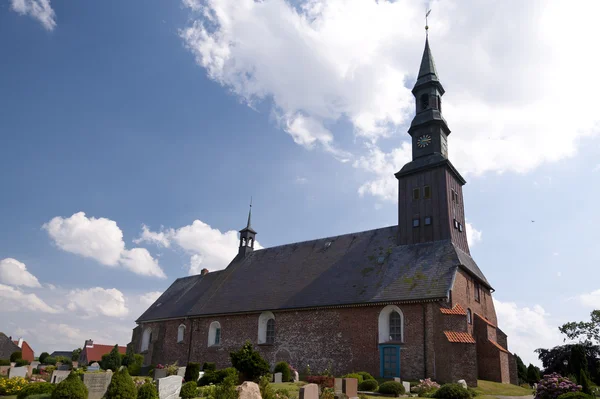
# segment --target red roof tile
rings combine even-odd
[[[94,344],[94,347],[86,347],[82,350],[85,352],[85,357],[89,363],[102,360],[102,356],[109,353],[115,347],[110,345]],[[118,348],[120,354],[126,354],[126,346],[119,346]]]
[[[491,340],[489,340],[492,344],[500,350],[504,352],[509,353],[508,351],[496,342]]]
[[[443,314],[452,315],[459,315],[466,316],[467,314],[465,310],[459,305],[461,304],[456,304],[452,309],[446,308],[440,308],[440,310]]]
[[[478,313],[475,313],[478,317],[484,321],[484,322],[493,327],[497,327],[496,325],[489,320],[484,317]]]
[[[467,332],[443,331],[446,336],[449,342],[458,343],[468,343],[472,344],[476,343],[475,339]]]

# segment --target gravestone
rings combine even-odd
[[[400,378],[398,377],[394,377],[394,382],[400,382],[401,383],[402,382]]]
[[[410,382],[405,381],[401,383],[403,384],[406,394],[410,394]]]
[[[159,399],[178,399],[181,390],[182,382],[182,377],[175,375],[167,377],[157,379],[157,388],[159,396]]]
[[[21,377],[25,378],[27,374],[27,367],[12,367],[8,372],[8,377],[11,378]]]
[[[299,375],[298,371],[294,370],[293,373],[293,382],[299,382]]]
[[[52,374],[50,382],[56,384],[60,383],[62,381],[68,377],[70,373],[70,371],[58,370],[54,370]]]
[[[282,383],[282,373],[280,372],[274,374],[274,383]]]
[[[204,376],[204,372],[202,371],[199,372],[198,380]]]
[[[342,388],[342,392],[349,398],[353,398],[358,397],[358,380],[355,378],[343,378]]]
[[[456,382],[461,385],[463,388],[467,389],[468,387],[468,386],[465,380],[463,379],[459,380]]]
[[[93,362],[92,364],[87,367],[87,371],[98,371],[100,370],[100,366],[97,362]]]
[[[88,389],[88,399],[101,399],[105,394],[111,381],[113,373],[110,369],[104,373],[84,373],[83,378],[84,383]]]
[[[154,372],[154,380],[156,380],[167,377],[167,369],[155,369]]]
[[[317,384],[311,383],[300,387],[299,395],[299,399],[318,399],[319,397],[319,388]]]
[[[7,376],[10,368],[10,366],[0,366],[0,375]]]
[[[342,378],[335,378],[334,381],[334,392],[337,393],[342,393],[343,383]]]
[[[183,377],[185,376],[186,368],[187,367],[179,367],[177,373],[177,375]]]

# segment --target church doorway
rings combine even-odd
[[[380,345],[380,376],[383,378],[387,378],[400,377],[400,346],[396,345]]]

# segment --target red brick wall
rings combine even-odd
[[[480,302],[475,301],[474,292],[474,281],[467,273],[459,269],[456,276],[452,290],[452,306],[459,304],[466,310],[471,309],[474,318],[474,314],[478,313],[497,325],[497,321],[495,309],[490,291],[480,285]],[[469,328],[469,332],[473,333],[473,327],[472,324]]]
[[[27,342],[24,341],[21,348],[22,358],[30,362],[34,361],[34,352]]]

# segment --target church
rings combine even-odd
[[[495,290],[470,255],[467,239],[462,186],[467,183],[448,158],[448,137],[451,132],[442,113],[442,97],[445,91],[438,77],[427,37],[416,83],[412,91],[416,101],[415,114],[408,132],[412,138],[412,160],[395,174],[398,184],[398,224],[388,227],[254,250],[256,233],[251,224],[251,209],[246,227],[241,230],[238,254],[225,269],[177,279],[136,321],[131,344],[135,352],[143,355],[145,364],[202,362],[215,362],[218,368],[230,367],[229,354],[250,340],[270,364],[285,360],[300,372],[308,367],[315,373],[328,369],[337,376],[354,371],[366,371],[376,376],[411,380],[429,378],[442,383],[464,379],[472,387],[480,379],[517,384],[516,361],[508,349],[507,337],[498,326],[492,295]]]

